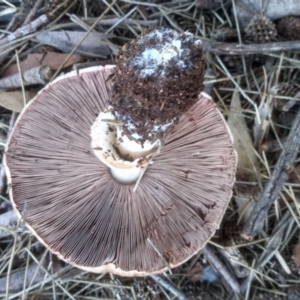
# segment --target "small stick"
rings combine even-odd
[[[137,20],[130,18],[126,18],[128,19],[123,19],[120,24],[125,25],[133,25],[138,24],[142,26],[153,26],[158,25],[158,20]],[[100,20],[98,23],[98,25],[112,25],[120,21],[121,18],[107,18],[109,19]],[[91,18],[93,19],[88,19],[87,22],[88,23],[92,22],[95,19]]]
[[[236,263],[231,259],[233,259],[237,260],[241,262],[245,265],[247,265],[247,262],[241,253],[239,249],[240,248],[235,247],[235,243],[231,240],[229,243],[231,244],[227,245],[229,244],[225,245],[228,247],[225,249],[220,249],[222,248],[217,249],[221,254],[228,264],[230,265],[234,272],[236,277],[241,278],[247,277],[250,273],[249,269],[246,268]],[[228,246],[232,244],[232,248]]]
[[[13,33],[0,40],[0,45],[4,45],[12,41],[27,35],[34,32],[40,27],[44,25],[48,24],[49,20],[46,14],[44,14],[42,15],[33,21],[26,25],[20,28]]]
[[[166,289],[176,297],[176,299],[181,300],[188,300],[188,298],[180,291],[176,288],[170,283],[166,280],[160,276],[158,275],[151,275],[152,280],[154,281]]]
[[[53,73],[52,69],[48,66],[41,66],[25,71],[21,74],[23,81],[24,86],[39,84],[46,84],[51,78],[53,74]],[[21,78],[19,73],[0,79],[0,88],[5,89],[16,88],[21,86]]]
[[[300,50],[300,41],[294,41],[276,42],[260,44],[249,44],[229,43],[205,41],[202,41],[202,48],[204,52],[209,52],[217,54],[235,55],[248,54],[260,54],[272,52],[279,52],[293,50]]]
[[[20,28],[13,33],[10,34],[4,38],[0,39],[0,46],[8,43],[12,41],[25,36],[29,34],[37,31],[37,29],[44,25],[47,25],[54,16],[64,7],[68,4],[70,0],[67,0],[57,6],[54,10],[47,14],[44,14],[40,16],[36,19],[25,25]],[[38,3],[35,3],[35,7],[36,5]],[[28,19],[26,18],[25,22]]]
[[[13,17],[7,26],[6,29],[7,32],[11,31],[15,26],[17,24],[19,16],[20,16],[21,12],[16,12],[18,13],[15,13]],[[5,53],[1,55],[0,56],[0,66],[3,63],[9,54],[9,52]],[[5,34],[1,33],[3,34],[0,34],[0,40],[5,37]]]
[[[256,235],[262,223],[265,216],[272,204],[278,196],[284,184],[288,179],[291,172],[296,158],[300,143],[300,109],[296,115],[296,116],[287,139],[286,144],[277,162],[272,175],[267,184],[263,192],[254,207],[251,214],[243,228],[241,235],[241,237],[247,240],[251,241]],[[299,97],[300,95],[300,91],[296,96]]]
[[[217,272],[221,275],[224,280],[231,288],[235,293],[239,293],[240,291],[240,287],[238,282],[228,270],[226,266],[221,262],[217,256],[213,251],[209,245],[206,245],[203,249],[203,253]]]
[[[30,11],[22,25],[23,26],[24,26],[30,23],[36,14],[38,9],[43,5],[44,1],[45,0],[36,0],[36,1],[33,7]]]

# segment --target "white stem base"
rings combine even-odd
[[[121,128],[112,112],[112,108],[109,107],[105,112],[101,112],[92,126],[91,131],[92,147],[96,156],[105,164],[109,167],[113,178],[119,182],[125,184],[132,184],[140,177],[146,165],[150,163],[154,155],[158,153],[161,145],[160,140],[151,143],[147,141],[142,145],[134,140],[130,140],[127,136],[123,134]]]
[[[144,169],[139,168],[125,169],[120,169],[112,167],[110,167],[111,174],[114,179],[120,183],[125,184],[132,184],[136,182],[141,175],[143,170]]]

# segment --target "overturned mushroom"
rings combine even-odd
[[[218,227],[231,196],[236,166],[236,154],[232,145],[231,135],[223,117],[210,97],[202,92],[203,62],[200,43],[191,34],[185,33],[180,35],[170,29],[153,29],[127,45],[119,53],[116,66],[96,67],[70,73],[57,79],[41,91],[28,105],[21,115],[10,138],[6,151],[6,165],[12,201],[19,214],[39,240],[66,262],[91,272],[108,272],[128,276],[140,276],[161,272],[181,264],[204,246]],[[131,87],[130,94],[125,92]]]

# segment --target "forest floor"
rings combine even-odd
[[[248,1],[220,0],[205,1],[177,0],[152,0],[146,1],[124,0],[78,0],[74,1],[42,0],[1,0],[0,6],[0,145],[3,155],[7,139],[19,114],[28,100],[32,98],[49,82],[62,73],[90,66],[114,64],[114,58],[125,43],[135,38],[146,29],[156,26],[174,29],[180,33],[188,31],[201,40],[206,64],[205,91],[211,95],[232,130],[239,159],[237,175],[232,197],[220,227],[207,246],[182,265],[163,274],[141,278],[129,278],[106,274],[95,274],[83,271],[60,261],[36,239],[26,227],[22,219],[18,220],[12,210],[3,164],[0,174],[0,299],[151,299],[155,300],[172,299],[300,299],[300,208],[299,204],[300,174],[298,150],[300,140],[299,79],[300,20],[294,19],[287,22],[297,24],[297,33],[291,34],[287,26],[276,17],[265,18],[265,10],[254,11],[242,3]]]

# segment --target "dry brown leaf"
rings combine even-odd
[[[57,70],[62,65],[69,54],[53,52],[49,50],[46,54],[38,53],[29,54],[26,59],[20,63],[20,67],[22,72],[36,67],[43,66],[48,66],[52,69]],[[77,54],[73,54],[69,59],[63,67],[66,68],[71,66],[86,59],[86,57]],[[18,73],[18,68],[17,64],[13,64],[8,66],[2,74],[1,77],[2,78]]]
[[[297,244],[295,248],[294,247],[294,252],[293,257],[292,257],[295,263],[299,268],[300,266],[300,244]]]
[[[24,106],[24,102],[23,95],[22,91],[12,91],[10,92],[4,92],[0,93],[0,106],[1,106],[9,110],[17,112],[21,112],[23,110]],[[36,95],[36,92],[29,91],[25,91],[26,103]]]
[[[254,166],[258,171],[259,167],[259,162],[254,150],[253,142],[252,141],[249,130],[245,121],[240,101],[239,91],[236,89],[234,92],[231,100],[230,111],[228,119],[228,124],[230,128],[233,135],[234,141],[234,147],[238,154],[237,176],[245,177],[246,174],[249,178],[249,180],[256,180],[255,174],[253,171]]]
[[[48,31],[40,33],[36,36],[36,40],[41,43],[49,45],[58,49],[65,53],[68,53],[74,49],[74,47],[77,47],[75,53],[79,54],[99,57],[100,56],[108,56],[111,54],[117,54],[117,49],[114,45],[109,42],[103,41],[106,39],[113,36],[97,32],[92,32],[82,41],[83,37],[87,34],[85,32],[73,31],[58,31],[46,32]]]
[[[259,173],[259,161],[254,150],[254,146],[244,117],[240,101],[239,91],[236,89],[233,94],[231,101],[228,123],[232,133],[234,141],[234,147],[238,155],[238,163],[236,176],[238,180],[249,182],[256,181]],[[254,203],[253,199],[256,195],[256,189],[249,189],[247,185],[243,185],[239,190],[236,200],[238,207],[239,214],[243,216],[243,221],[247,220],[252,210]]]
[[[273,107],[273,99],[275,94],[276,96],[278,89],[277,87],[272,87],[269,92],[270,94],[266,99],[262,98],[258,109],[259,113],[260,121],[256,115],[255,121],[255,125],[253,129],[254,139],[254,144],[255,148],[260,149],[263,141],[265,137],[268,133],[270,125],[270,118],[272,117]]]

